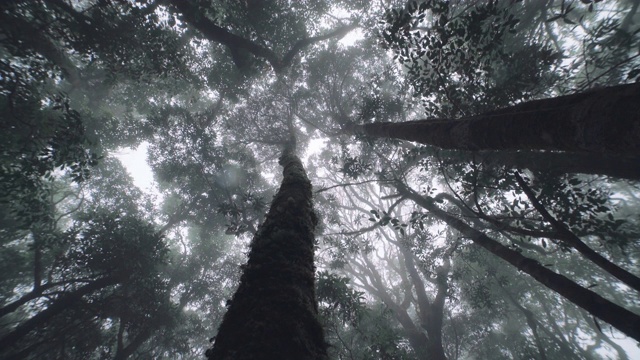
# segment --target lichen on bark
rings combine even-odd
[[[317,318],[317,304],[315,296],[314,237],[313,232],[318,220],[313,210],[311,186],[301,161],[288,147],[283,152],[279,162],[283,169],[283,178],[281,186],[273,200],[265,220],[252,241],[248,260],[240,280],[240,285],[233,298],[215,339],[213,346],[206,354],[209,359],[327,359],[323,330]]]

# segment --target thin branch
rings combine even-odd
[[[335,188],[340,187],[344,187],[358,185],[374,182],[378,182],[380,183],[385,182],[389,182],[392,180],[385,180],[376,179],[372,180],[368,180],[360,182],[352,183],[345,183],[339,184],[316,190],[315,193],[319,193]]]
[[[568,245],[572,247],[582,254],[586,258],[633,289],[640,292],[640,278],[616,265],[592,249],[577,236],[563,223],[558,220],[552,215],[547,210],[536,197],[532,189],[527,184],[517,171],[515,173],[515,179],[529,199],[533,206],[542,216],[545,220],[551,224],[558,234],[558,238],[562,240]]]

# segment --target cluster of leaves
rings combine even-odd
[[[405,235],[405,229],[409,224],[401,222],[398,218],[390,216],[387,211],[380,211],[373,209],[369,212],[373,215],[368,220],[376,223],[381,226],[386,226],[390,225],[394,230],[398,231],[401,235]],[[411,218],[410,223],[413,224],[424,218],[419,216],[417,212],[413,213]],[[413,215],[416,214],[416,216]]]
[[[349,285],[349,278],[345,277],[341,277],[326,271],[321,271],[316,276],[316,296],[320,306],[320,311],[325,317],[336,316],[341,319],[344,323],[356,324],[360,318],[365,307],[364,302],[364,293],[352,289]]]
[[[630,219],[621,219],[616,216],[616,208],[611,201],[612,193],[605,185],[570,175],[566,175],[558,177],[542,174],[536,182],[540,188],[539,197],[542,204],[560,219],[575,233],[580,236],[597,236],[604,244],[621,248],[629,246],[637,234],[628,225]]]
[[[47,77],[49,71],[46,66],[36,62],[27,67],[2,60],[0,66],[0,109],[2,116],[0,126],[2,133],[0,137],[0,203],[8,205],[9,212],[15,221],[26,225],[43,217],[49,183],[61,174],[67,173],[74,182],[82,182],[88,177],[90,168],[97,163],[98,155],[91,150],[91,145],[86,136],[84,126],[80,114],[71,107],[65,94],[51,94],[41,91],[37,85]]]
[[[344,234],[339,236],[325,236],[323,240],[324,245],[327,246],[328,255],[331,260],[329,267],[332,269],[341,269],[348,264],[350,257],[362,251],[366,253],[371,251],[373,248],[369,242],[363,241],[356,237]]]
[[[402,341],[402,337],[391,323],[391,315],[389,310],[382,306],[376,306],[366,305],[364,293],[352,289],[349,278],[336,275],[322,270],[317,275],[316,293],[319,304],[319,312],[324,324],[326,338],[330,345],[329,351],[332,357],[341,358],[347,354],[352,359],[412,359],[413,355]]]
[[[371,171],[372,165],[357,156],[353,157],[347,156],[343,161],[342,169],[340,171],[347,177],[353,179],[357,179],[363,176]]]
[[[599,21],[596,26],[589,30],[585,42],[585,78],[582,87],[615,85],[622,81],[638,81],[640,77],[640,63],[638,59],[637,49],[640,42],[639,37],[640,29],[633,30],[628,28],[624,28],[618,19],[605,18]]]
[[[420,97],[429,115],[437,117],[444,117],[466,115],[505,105],[515,100],[526,99],[532,96],[535,86],[539,86],[545,70],[559,58],[547,47],[524,41],[516,47],[517,25],[519,21],[516,16],[518,5],[507,6],[497,1],[484,2],[470,8],[458,9],[447,1],[430,0],[425,2],[410,1],[404,9],[392,9],[385,16],[380,33],[385,45],[393,51],[395,57],[405,69],[416,95]]]
[[[157,234],[152,225],[144,222],[130,215],[119,216],[115,214],[87,213],[80,215],[74,226],[67,231],[69,238],[69,243],[75,243],[70,253],[77,270],[91,271],[97,274],[111,274],[115,276],[126,275],[144,276],[150,272],[157,272],[158,267],[166,256],[168,251],[161,235]]]
[[[72,358],[81,358],[101,349],[108,352],[116,352],[116,345],[110,333],[119,325],[131,337],[146,336],[150,329],[168,325],[175,316],[170,300],[166,281],[162,278],[161,273],[166,260],[167,248],[163,237],[157,234],[153,226],[133,215],[116,216],[111,214],[90,212],[79,215],[71,228],[63,232],[40,233],[33,230],[33,236],[37,241],[35,250],[43,254],[32,261],[36,272],[47,270],[46,282],[35,284],[33,290],[12,302],[6,302],[3,316],[28,316],[28,321],[19,322],[16,328],[7,327],[0,342],[15,341],[11,346],[3,347],[3,355],[30,354],[55,353],[57,357]],[[20,308],[31,299],[38,299],[28,310]],[[79,345],[77,350],[64,347],[69,342]],[[39,238],[40,234],[48,235],[50,241],[42,242]],[[47,339],[45,347],[34,338]],[[25,239],[20,239],[14,246],[19,246]],[[117,351],[123,351],[119,343]]]
[[[180,78],[189,76],[190,72],[185,65],[187,52],[175,32],[169,31],[171,22],[164,23],[155,12],[158,4],[152,4],[133,6],[123,6],[115,2],[108,1],[99,5],[89,5],[84,11],[80,12],[62,1],[53,1],[50,8],[35,6],[26,7],[23,11],[48,24],[51,35],[63,40],[83,57],[89,68],[85,70],[91,73],[92,68],[103,68],[112,80],[120,76],[136,80],[151,81],[158,77],[169,76]],[[57,12],[52,14],[52,9]]]

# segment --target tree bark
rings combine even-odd
[[[613,156],[615,155],[540,151],[516,151],[512,150],[492,151],[454,151],[447,150],[436,153],[438,157],[444,160],[471,161],[481,161],[487,166],[506,166],[512,168],[524,168],[535,171],[558,173],[573,173],[601,175],[624,179],[640,180],[640,156],[635,157]]]
[[[244,267],[239,286],[224,317],[213,346],[206,354],[210,360],[277,359],[327,359],[326,345],[322,328],[317,318],[317,306],[314,283],[314,240],[313,231],[317,222],[312,206],[311,184],[298,157],[290,149],[284,151],[279,163],[284,167],[282,184],[272,203],[266,218],[252,241],[248,262]]]
[[[400,194],[412,200],[438,218],[470,239],[475,243],[529,275],[545,286],[597,317],[607,322],[635,340],[640,341],[640,316],[579,285],[565,276],[556,273],[541,265],[538,261],[528,258],[490,238],[483,233],[471,227],[462,221],[437,207],[431,198],[426,198],[408,188],[403,184],[397,183]]]
[[[374,137],[397,138],[431,145],[446,149],[453,149],[474,151],[485,150],[536,150],[559,151],[582,153],[601,153],[613,155],[640,156],[640,83],[629,84],[594,90],[583,93],[528,102],[484,114],[458,119],[432,119],[412,121],[400,123],[374,123],[356,126],[355,131]]]

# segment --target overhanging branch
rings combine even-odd
[[[168,0],[182,15],[185,21],[203,34],[208,40],[222,44],[228,47],[232,54],[233,59],[237,66],[241,67],[245,60],[240,58],[242,55],[241,50],[247,51],[256,57],[265,59],[271,66],[276,73],[280,73],[285,69],[290,66],[295,56],[303,49],[315,43],[332,38],[341,38],[358,26],[354,24],[341,26],[331,31],[326,34],[302,39],[297,41],[285,55],[281,58],[272,50],[255,42],[232,33],[226,29],[217,25],[211,20],[202,14],[200,10],[190,2],[179,0]]]

